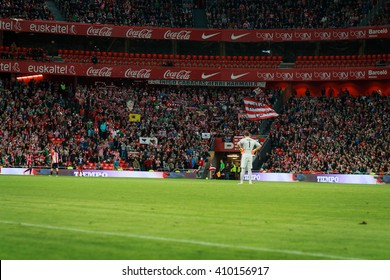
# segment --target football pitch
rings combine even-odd
[[[28,176],[4,176],[0,177],[0,260],[24,259],[93,260],[244,260],[361,259],[367,260],[390,259],[390,185],[362,185],[303,183],[258,182],[253,185],[237,185],[238,181],[174,179],[146,179]]]

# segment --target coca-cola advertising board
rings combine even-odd
[[[269,30],[230,30],[208,29],[180,28],[162,28],[154,27],[124,26],[62,22],[33,20],[11,19],[0,19],[0,30],[8,31],[42,33],[101,37],[131,38],[136,39],[171,40],[212,41],[239,42],[288,42],[309,41],[354,40],[381,38],[390,38],[390,26],[361,27],[330,29],[297,29],[285,30],[281,29]]]
[[[294,69],[270,69],[266,70],[248,69],[224,69],[202,68],[184,68],[160,67],[120,65],[103,65],[86,63],[82,64],[63,63],[7,60],[0,60],[0,72],[6,72],[26,74],[61,75],[112,78],[147,79],[153,80],[180,81],[187,85],[189,81],[225,81],[227,86],[237,84],[245,86],[244,82],[248,82],[248,86],[252,86],[249,82],[295,81],[336,81],[359,80],[381,80],[390,79],[390,67],[352,68]]]

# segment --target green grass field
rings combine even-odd
[[[75,177],[8,176],[2,175],[0,179],[0,259],[104,259],[128,260],[163,259],[213,260],[224,259],[280,259],[390,259],[390,187],[385,185],[362,185],[303,183],[264,183],[237,185],[237,181],[169,179],[122,179]]]

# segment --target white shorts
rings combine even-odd
[[[252,155],[248,155],[244,154],[243,156],[242,154],[241,164],[241,168],[252,169],[253,156]]]

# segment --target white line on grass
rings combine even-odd
[[[275,249],[271,248],[258,247],[235,245],[202,241],[172,238],[153,236],[140,235],[128,233],[114,232],[102,231],[90,230],[75,228],[48,225],[9,221],[0,220],[0,224],[8,224],[29,227],[41,228],[53,230],[60,230],[65,231],[87,233],[92,234],[123,237],[160,241],[200,245],[204,246],[225,248],[257,251],[277,253],[295,255],[299,256],[303,256],[318,257],[326,259],[353,260],[359,260],[354,258],[331,255],[319,253],[315,253],[292,250]]]

